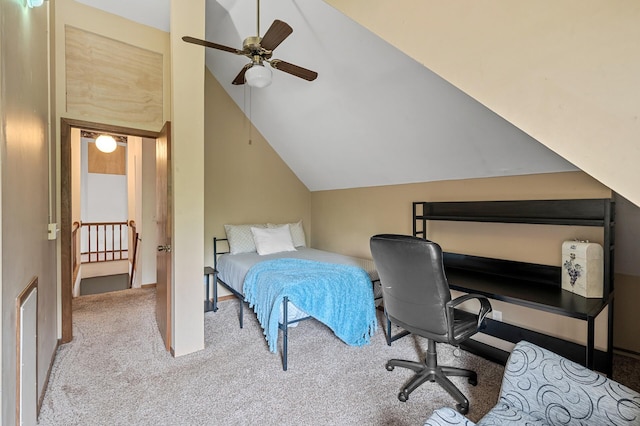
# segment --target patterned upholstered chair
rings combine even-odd
[[[479,425],[640,425],[640,394],[616,382],[547,350],[523,340],[515,346],[506,364],[499,401],[478,423]],[[424,426],[448,425],[475,425],[471,421],[451,408],[442,408],[435,411]]]

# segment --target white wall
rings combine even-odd
[[[88,173],[88,143],[94,143],[93,139],[81,138],[80,149],[81,166],[80,181],[81,222],[85,223],[96,222],[128,222],[128,190],[127,175]],[[127,261],[122,262],[107,262],[92,266],[85,264],[81,267],[80,275],[84,278],[115,274],[128,273]],[[82,227],[81,236],[81,250],[85,253],[88,249],[86,228]],[[124,227],[123,232],[123,248],[128,242],[128,228]]]
[[[127,175],[122,175],[91,173],[88,172],[88,143],[94,143],[90,139],[82,138],[82,169],[81,184],[82,210],[81,214],[82,222],[112,222],[127,221],[128,215],[127,182]]]
[[[139,252],[137,270],[141,285],[156,284],[156,250],[157,244],[156,231],[156,184],[155,139],[143,139],[142,145],[142,221],[139,230],[141,240],[138,248]]]
[[[136,232],[139,232],[142,224],[142,195],[143,191],[142,182],[142,159],[143,155],[142,150],[142,137],[129,136],[127,142],[127,166],[128,210],[128,221],[134,220],[136,227]],[[131,274],[132,266],[135,260],[133,259],[135,243],[135,235],[130,235],[128,239],[129,247],[128,273]],[[135,288],[140,288],[140,279],[139,274],[134,274],[132,286]],[[133,228],[127,228],[132,232]]]

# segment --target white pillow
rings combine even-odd
[[[259,255],[264,255],[289,251],[296,251],[292,239],[289,224],[275,228],[262,228],[252,227],[251,230],[257,251]]]
[[[306,239],[304,230],[302,220],[294,223],[289,223],[292,240],[295,247],[306,247]],[[273,224],[269,223],[267,228],[274,228],[279,227],[284,225],[281,224]]]
[[[225,224],[224,226],[229,246],[230,253],[234,254],[255,252],[256,248],[251,230],[252,227],[259,228],[266,228],[266,224],[229,225]]]

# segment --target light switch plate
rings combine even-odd
[[[48,224],[48,240],[55,240],[57,237],[58,228],[57,227],[57,223],[52,223]]]

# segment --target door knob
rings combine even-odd
[[[169,245],[158,245],[157,250],[160,252],[164,251],[165,252],[171,252],[171,246]]]

